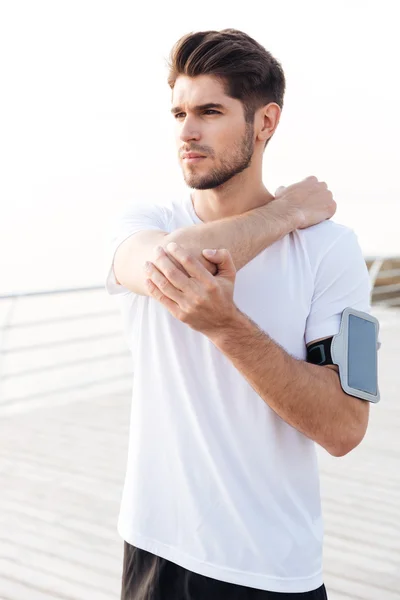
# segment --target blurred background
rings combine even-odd
[[[189,31],[235,27],[253,36],[282,63],[288,85],[280,124],[264,155],[264,182],[270,191],[312,175],[327,182],[339,206],[334,220],[355,229],[369,268],[373,290],[373,313],[380,319],[382,347],[379,358],[381,403],[371,406],[370,426],[362,444],[347,456],[336,460],[318,447],[325,526],[324,577],[330,600],[393,600],[400,597],[400,411],[398,402],[400,343],[400,198],[398,142],[400,135],[398,60],[400,56],[396,0],[266,1],[173,4],[160,2],[108,1],[17,1],[0,3],[0,207],[0,600],[48,600],[52,598],[100,600],[118,598],[123,545],[115,530],[125,469],[132,370],[116,300],[105,295],[104,282],[110,259],[107,243],[114,219],[127,205],[145,200],[162,202],[187,193],[176,158],[166,63],[172,44]]]

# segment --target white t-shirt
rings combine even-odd
[[[141,230],[159,229],[166,232],[200,223],[188,192],[187,197],[168,206],[148,205],[134,206],[121,216],[113,236],[106,288],[110,294],[118,294],[127,338],[132,353],[134,370],[128,460],[118,526],[119,533],[128,543],[160,556],[194,572],[223,581],[276,592],[307,592],[323,584],[322,563],[323,524],[321,512],[318,466],[315,443],[280,418],[254,390],[224,354],[217,349],[206,336],[174,318],[165,307],[152,298],[134,294],[116,282],[111,263],[117,247],[129,236]],[[347,305],[370,313],[370,285],[367,268],[354,231],[332,221],[325,221],[315,226],[293,232],[263,251],[237,273],[234,295],[235,304],[291,355],[303,361],[306,357],[306,343],[338,333],[341,313]]]

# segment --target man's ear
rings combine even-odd
[[[277,127],[279,123],[281,114],[281,109],[278,104],[271,102],[263,107],[257,111],[257,125],[258,127],[257,140],[266,142],[265,141],[271,138]]]

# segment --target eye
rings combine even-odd
[[[214,109],[207,109],[203,111],[203,114],[207,115],[218,114],[222,114],[221,112]],[[175,119],[179,119],[185,116],[185,113],[181,112],[180,113],[176,113],[174,116]]]

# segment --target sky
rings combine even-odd
[[[108,263],[107,242],[112,220],[127,205],[145,200],[159,202],[188,193],[176,157],[166,63],[171,47],[183,34],[194,31],[232,27],[246,31],[281,61],[288,84],[280,123],[264,155],[263,178],[269,192],[313,175],[326,182],[339,206],[334,219],[356,230],[364,255],[400,255],[400,185],[399,180],[400,92],[398,70],[400,43],[397,28],[397,1],[385,0],[301,0],[183,3],[149,2],[139,5],[133,1],[110,0],[17,1],[0,3],[0,78],[3,90],[0,99],[0,293],[103,284]]]

